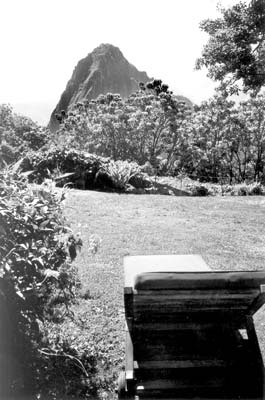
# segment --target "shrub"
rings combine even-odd
[[[137,189],[142,189],[149,188],[152,186],[152,182],[148,175],[144,173],[137,173],[130,178],[128,183],[133,186]]]
[[[134,179],[137,185],[150,186],[147,178],[140,171],[140,167],[135,163],[131,163],[127,161],[113,161],[107,158],[102,157],[76,150],[69,150],[63,147],[61,148],[52,147],[51,149],[28,154],[21,162],[21,167],[23,171],[31,171],[30,180],[41,184],[45,179],[53,177],[56,181],[58,185],[63,185],[68,182],[75,188],[84,189],[114,189],[123,190],[130,180]]]
[[[154,176],[156,174],[156,170],[149,161],[145,161],[147,162],[142,166],[140,168],[143,173],[145,173],[150,176]]]
[[[140,167],[135,163],[131,163],[127,161],[111,161],[108,163],[102,168],[105,173],[109,176],[112,181],[115,188],[120,190],[124,190],[132,177],[136,175],[140,172]]]
[[[13,147],[8,144],[4,143],[0,144],[0,168],[6,167],[4,166],[13,162],[15,162],[17,155],[17,153]]]
[[[238,184],[240,185],[236,185],[235,189],[236,189],[238,197],[239,196],[247,196],[249,193],[249,189],[248,185],[244,184]]]
[[[28,390],[26,383],[34,384],[34,380],[40,372],[36,367],[36,361],[39,355],[38,348],[42,340],[41,321],[51,320],[67,310],[75,295],[75,289],[78,283],[77,272],[71,263],[76,255],[76,249],[81,246],[81,239],[76,237],[67,225],[63,216],[62,203],[65,197],[65,191],[55,192],[53,184],[49,181],[39,187],[29,186],[26,177],[18,173],[19,164],[0,172],[0,306],[5,316],[4,327],[4,336],[0,335],[0,352],[4,351],[10,356],[19,360],[24,376],[21,380],[13,379],[13,383],[5,388],[10,396],[23,389]],[[7,397],[7,393],[0,394]]]
[[[197,182],[193,182],[195,183],[189,184],[185,188],[189,190],[192,196],[206,196],[210,195],[210,192],[206,185],[203,185]]]
[[[31,150],[35,151],[48,144],[50,140],[51,135],[47,128],[43,128],[27,117],[14,113],[11,106],[4,104],[0,104],[0,145],[4,146],[9,145],[12,150],[13,155],[10,159],[8,152],[2,151],[6,157],[5,161],[8,164],[12,163],[24,154]]]
[[[249,186],[249,195],[263,195],[264,193],[264,188],[260,183],[257,182],[253,183],[253,184]]]
[[[33,170],[30,180],[41,184],[46,178],[56,177],[58,180],[58,170],[61,174],[74,173],[74,175],[69,176],[68,182],[71,182],[73,186],[82,189],[94,188],[96,185],[96,176],[100,169],[109,160],[91,154],[76,150],[70,150],[63,147],[59,148],[55,147],[51,147],[50,149],[27,154],[27,155],[23,160],[21,167],[23,171]]]
[[[245,184],[247,183],[232,185],[226,185],[225,188],[225,194],[229,194],[233,196],[238,196],[257,195],[263,195],[264,193],[264,187],[259,183],[254,182],[256,183],[250,184]]]
[[[222,196],[231,195],[233,195],[233,186],[228,184],[222,185],[224,184],[220,185],[220,192]]]

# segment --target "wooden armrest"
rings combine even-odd
[[[133,346],[131,336],[131,334],[126,323],[126,357],[125,372],[127,384],[127,387],[134,379],[134,357]]]
[[[260,293],[254,300],[249,307],[248,312],[247,314],[250,315],[250,316],[255,314],[258,310],[258,309],[262,307],[262,306],[265,302],[265,285],[260,285]]]

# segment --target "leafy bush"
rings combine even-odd
[[[211,194],[210,191],[206,185],[203,185],[197,182],[193,182],[195,183],[189,184],[187,185],[186,190],[187,188],[190,192],[192,196],[207,196]]]
[[[141,189],[150,188],[152,185],[152,181],[146,173],[138,173],[134,175],[129,179],[129,184],[133,186],[137,189]]]
[[[262,195],[265,193],[264,188],[264,186],[259,183],[255,182],[256,183],[248,184],[245,183],[232,186],[231,185],[230,193],[231,191],[231,195],[243,196],[252,195]]]
[[[84,189],[112,189],[123,190],[128,182],[136,187],[149,187],[150,183],[147,175],[142,173],[138,164],[125,161],[113,161],[108,158],[104,158],[96,155],[76,150],[69,150],[64,147],[61,148],[51,147],[51,149],[28,154],[22,161],[21,166],[23,171],[31,171],[30,180],[38,183],[42,183],[46,179],[51,177],[55,179],[58,186],[63,185],[68,182],[75,188]]]
[[[80,398],[86,398],[90,395],[96,396],[98,388],[97,382],[95,377],[97,369],[96,370],[97,361],[96,357],[89,353],[88,349],[83,350],[82,352],[78,351],[77,347],[72,344],[69,339],[60,334],[50,340],[52,345],[48,348],[42,348],[41,351],[42,359],[40,364],[45,373],[40,375],[39,380],[39,389],[38,394],[39,398],[45,400],[49,398],[59,399],[63,400],[66,395],[73,399]]]
[[[142,172],[145,173],[150,176],[154,176],[156,174],[156,170],[149,161],[146,161],[145,164],[140,167]]]
[[[68,181],[72,183],[74,187],[85,189],[97,187],[96,176],[100,169],[108,160],[91,154],[76,150],[70,150],[65,147],[58,148],[53,146],[49,150],[45,150],[27,154],[21,165],[23,171],[27,171],[32,170],[33,172],[30,179],[38,183],[42,183],[45,178],[50,178],[53,176],[58,179],[58,170],[62,174],[71,173],[75,173],[69,177]]]
[[[36,367],[36,361],[39,356],[38,347],[42,340],[41,323],[46,320],[58,319],[67,311],[69,304],[73,301],[78,281],[77,273],[72,263],[76,255],[76,249],[81,246],[81,239],[75,236],[67,225],[63,216],[62,203],[65,197],[65,191],[56,192],[53,185],[50,181],[46,182],[40,187],[28,185],[27,178],[18,172],[19,164],[0,172],[0,308],[4,311],[5,321],[1,321],[5,326],[4,335],[0,335],[0,353],[4,352],[18,360],[24,375],[18,380],[14,378],[12,385],[1,389],[9,391],[10,396],[22,390],[35,390],[26,386],[30,382],[32,387],[37,381],[38,373],[42,373]]]
[[[135,163],[131,163],[127,161],[115,161],[92,154],[77,150],[70,150],[65,147],[58,148],[53,146],[48,150],[39,150],[38,152],[28,153],[21,163],[21,167],[24,172],[30,172],[29,179],[34,182],[41,183],[48,178],[53,178],[58,186],[63,186],[68,184],[75,188],[81,189],[124,190],[128,184],[132,185],[135,189],[142,189],[137,193],[145,193],[144,189],[152,187],[152,178],[148,174],[143,172],[144,168]],[[265,192],[264,187],[260,183],[250,184],[231,185],[225,184],[203,183],[189,178],[183,169],[177,177],[179,184],[178,188],[191,193],[194,196],[221,195],[231,195],[262,194]],[[159,194],[159,189],[154,192]]]
[[[103,167],[103,169],[111,179],[114,185],[114,187],[120,190],[124,190],[132,177],[136,175],[140,172],[140,168],[137,163],[132,163],[125,161],[111,161]]]
[[[8,144],[4,143],[3,143],[1,144],[0,145],[0,168],[4,168],[5,166],[5,165],[13,163],[16,159],[17,157],[17,153],[13,147]]]
[[[240,196],[247,196],[249,193],[249,187],[245,184],[239,184],[241,185],[236,185],[237,195]]]
[[[252,184],[242,183],[244,184],[228,185],[219,185],[209,184],[208,182],[207,186],[211,194],[215,195],[219,195],[220,194],[223,196],[231,195],[232,196],[237,196],[258,195],[262,195],[265,193],[265,189],[263,185],[259,183],[256,182]]]
[[[256,182],[249,186],[249,195],[263,195],[265,192],[264,193],[264,188],[261,184]]]
[[[202,184],[197,181],[193,181],[189,180],[182,185],[183,190],[187,190],[194,196],[204,196],[211,195],[216,196],[220,195],[225,196],[236,196],[259,195],[263,195],[265,192],[265,187],[261,184],[256,182],[251,184],[243,183],[244,184],[227,185],[229,184],[223,185],[210,183],[206,183]]]
[[[35,151],[48,144],[52,135],[50,133],[47,129],[40,126],[29,118],[25,116],[14,113],[11,106],[4,104],[0,104],[0,145],[5,146],[10,146],[13,150],[13,155],[16,156],[11,158],[7,157],[5,160],[8,164],[12,163],[28,151],[33,150]],[[1,152],[7,155],[3,148]]]

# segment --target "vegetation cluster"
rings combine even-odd
[[[56,325],[60,324],[64,319],[72,316],[70,307],[75,301],[80,285],[76,266],[74,262],[78,250],[82,245],[82,239],[72,231],[66,222],[62,207],[66,191],[55,191],[52,181],[47,181],[40,185],[29,185],[26,176],[21,173],[17,164],[0,172],[0,296],[1,328],[0,332],[1,398],[12,398],[23,395],[29,398],[36,396],[53,396],[57,388],[49,385],[51,377],[60,374],[68,379],[68,386],[75,392],[77,385],[79,392],[83,390],[82,382],[89,374],[85,371],[93,369],[94,361],[89,354],[78,354],[75,348],[72,348],[66,340],[62,341],[59,335],[54,335]],[[91,385],[86,385],[86,391],[91,390]],[[78,376],[78,386],[76,382]]]
[[[102,95],[96,100],[76,105],[64,119],[58,132],[56,140],[60,143],[64,143],[72,149],[83,150],[105,157],[109,157],[115,161],[120,160],[135,162],[142,166],[147,163],[153,168],[154,174],[174,176],[185,173],[189,178],[203,182],[234,184],[245,182],[265,182],[265,95],[261,94],[237,104],[219,93],[199,106],[190,107],[186,104],[177,100],[167,87],[157,80],[146,87],[142,85],[140,90],[126,99],[121,99],[119,95]]]

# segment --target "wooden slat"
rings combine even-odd
[[[189,294],[186,290],[184,294],[164,295],[136,295],[133,299],[133,308],[135,313],[140,312],[138,311],[152,310],[156,311],[157,309],[163,313],[168,309],[172,311],[172,309],[186,311],[193,308],[206,310],[210,308],[216,309],[220,308],[248,308],[258,294],[257,290],[246,293],[221,294],[219,293],[211,296],[204,290],[203,293]]]
[[[258,297],[256,297],[250,305],[248,310],[248,314],[250,315],[254,315],[258,310],[258,309],[262,307],[265,302],[265,286],[263,285],[262,291]]]
[[[133,380],[134,378],[134,350],[133,346],[130,332],[126,329],[126,353],[125,368],[126,380]]]
[[[189,298],[199,296],[215,297],[246,296],[250,296],[254,297],[259,296],[260,290],[256,288],[231,289],[227,288],[228,289],[204,289],[182,290],[167,290],[163,289],[159,290],[133,290],[134,297],[144,298],[145,296],[150,297],[150,296],[155,298],[162,296],[175,296],[180,298],[185,297]]]
[[[221,377],[213,377],[206,379],[196,379],[187,377],[186,379],[184,378],[176,379],[172,380],[164,379],[148,380],[138,383],[136,389],[139,390],[162,390],[160,391],[167,390],[173,390],[186,388],[189,389],[190,387],[195,388],[213,388],[223,386],[225,378]]]
[[[135,358],[139,363],[143,361],[172,361],[199,360],[220,359],[218,360],[232,359],[238,342],[236,335],[234,336],[225,335],[222,331],[218,332],[212,332],[212,335],[200,335],[197,331],[197,337],[195,334],[191,335],[184,331],[182,336],[173,332],[173,335],[156,335],[152,334],[145,337],[136,338],[134,342]]]
[[[145,312],[135,312],[134,319],[135,323],[156,322],[164,322],[165,327],[168,322],[188,321],[187,322],[193,321],[196,322],[211,322],[214,324],[219,321],[220,323],[223,321],[227,322],[242,318],[245,316],[246,308],[241,308],[239,307],[234,309],[228,308],[226,310],[222,309],[216,309],[210,308],[202,310],[203,309],[195,309],[195,308],[183,311],[179,310],[174,310],[174,312],[171,310],[162,310],[165,312],[161,312],[157,310],[145,310]]]
[[[125,288],[124,291],[124,296],[125,312],[126,318],[133,318],[133,292],[132,288]]]
[[[220,367],[224,367],[228,365],[227,360],[213,359],[196,359],[192,360],[161,360],[143,361],[139,362],[135,361],[134,364],[134,369],[148,369],[146,370],[155,369],[175,369],[179,368],[183,369],[190,368],[205,368]]]
[[[143,361],[160,361],[158,362],[167,361],[182,361],[189,360],[191,361],[200,359],[208,359],[214,357],[224,359],[225,357],[229,358],[229,351],[228,347],[223,346],[222,348],[215,349],[213,345],[211,348],[204,346],[204,348],[197,348],[193,347],[189,349],[188,348],[176,347],[151,346],[144,346],[142,347],[138,347],[135,353],[135,357],[139,363]],[[230,354],[230,355],[232,359],[232,354]],[[231,346],[230,348],[232,353]]]
[[[246,325],[247,333],[249,340],[249,345],[251,349],[253,355],[254,355],[257,365],[259,365],[262,371],[264,370],[264,366],[262,357],[261,353],[258,339],[255,328],[254,322],[252,317],[247,315],[246,320]]]
[[[233,330],[229,330],[227,326],[222,327],[222,326],[219,327],[215,325],[213,326],[208,325],[209,329],[186,330],[162,331],[147,331],[142,335],[141,331],[134,330],[134,337],[137,338],[140,343],[147,341],[151,342],[156,341],[163,343],[166,341],[171,341],[176,344],[179,340],[183,340],[187,342],[194,341],[209,340],[218,342],[221,341],[229,341],[227,340],[235,337]]]
[[[222,321],[218,320],[215,324],[211,322],[195,321],[194,322],[186,320],[182,322],[169,322],[165,323],[164,321],[158,322],[149,322],[145,321],[141,322],[134,322],[134,328],[135,332],[140,331],[157,331],[161,332],[165,331],[169,332],[170,331],[189,331],[196,330],[194,331],[203,330],[207,330],[212,329],[216,327],[221,331],[227,328],[231,329],[235,329],[242,325],[242,320],[236,319],[229,321]],[[145,333],[142,334],[145,335]]]
[[[200,316],[204,322],[209,316],[209,320],[217,321],[219,316],[235,317],[239,313],[243,315],[246,314],[246,307],[231,307],[227,306],[226,308],[210,307],[203,308],[199,307],[191,307],[185,310],[178,308],[172,308],[164,310],[162,309],[154,309],[136,310],[134,314],[134,321],[145,320],[150,322],[160,320],[165,318],[165,322],[170,321],[180,321],[186,318],[188,322],[195,317],[198,322]]]
[[[146,301],[134,301],[133,306],[134,310],[143,308],[144,309],[148,307],[152,308],[167,307],[171,307],[182,308],[195,306],[199,306],[203,309],[203,306],[213,306],[220,307],[225,306],[223,307],[230,306],[239,306],[241,305],[245,307],[249,306],[253,302],[253,298],[248,298],[244,297],[240,298],[222,298],[224,299],[218,298],[219,299],[207,298],[208,297],[193,299],[195,298],[177,299],[168,297],[164,299],[154,299],[156,300],[151,299]]]
[[[221,302],[218,304],[217,302],[205,301],[204,302],[200,301],[195,302],[191,301],[187,301],[183,302],[179,302],[171,303],[161,303],[157,304],[153,303],[147,304],[140,304],[134,305],[134,317],[141,313],[152,313],[167,314],[171,312],[181,312],[183,313],[203,311],[205,312],[210,311],[210,312],[214,311],[239,310],[240,312],[240,308],[243,311],[248,309],[249,303],[238,302],[232,301]]]

